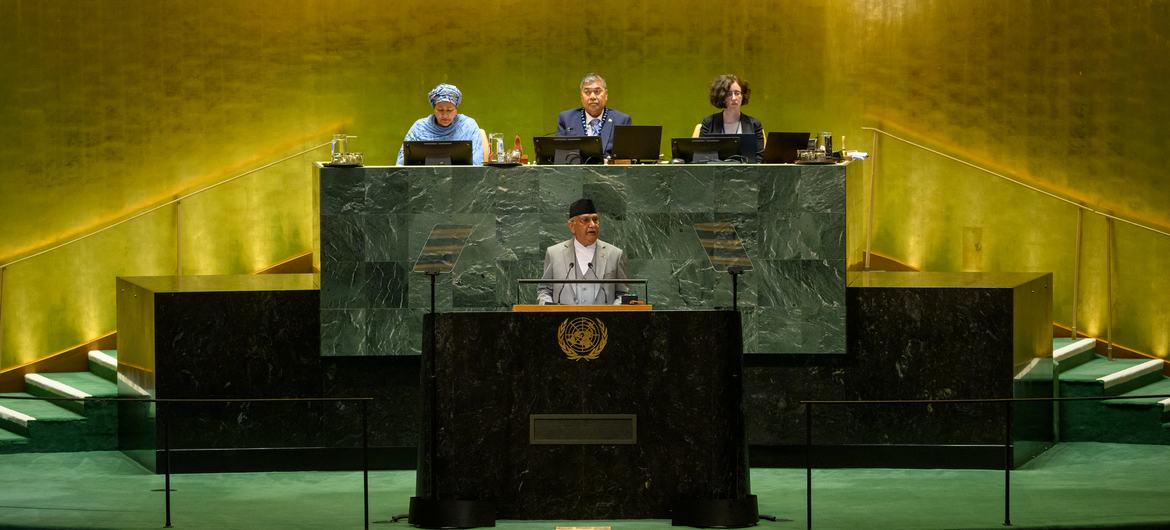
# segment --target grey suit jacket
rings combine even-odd
[[[576,265],[576,256],[572,238],[547,248],[544,263],[543,280],[569,279],[593,279],[595,274],[597,279],[626,279],[625,260],[623,250],[598,239],[592,269],[587,268],[587,274],[582,278]],[[583,304],[588,305],[611,304],[629,291],[625,283],[592,284],[593,285],[551,282],[538,284],[537,301],[542,304]],[[596,296],[585,300],[578,300],[578,292],[591,292],[593,287],[597,288]]]

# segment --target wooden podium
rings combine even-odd
[[[415,497],[411,500],[410,523],[425,528],[491,526],[497,518],[550,520],[672,518],[677,525],[737,527],[754,525],[758,519],[756,500],[750,491],[742,411],[742,351],[739,313],[731,311],[651,311],[649,306],[517,306],[513,312],[464,312],[427,315],[423,363],[424,422]]]

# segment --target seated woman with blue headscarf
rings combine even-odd
[[[411,127],[405,135],[404,141],[471,141],[472,149],[472,164],[481,166],[485,161],[484,149],[484,140],[477,122],[471,117],[459,114],[457,109],[462,99],[462,94],[456,86],[449,84],[440,84],[429,92],[428,98],[433,109],[433,114],[419,119]],[[395,164],[403,166],[405,157],[401,146]]]

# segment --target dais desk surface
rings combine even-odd
[[[587,312],[591,311],[604,312],[645,311],[649,311],[653,310],[653,305],[646,304],[634,305],[551,305],[529,304],[514,304],[512,308],[514,312]]]

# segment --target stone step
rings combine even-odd
[[[4,397],[33,397],[28,393],[6,393],[0,395],[0,426],[23,436],[28,436],[34,422],[75,422],[83,420],[83,416],[50,402],[39,400],[28,400],[4,399]]]
[[[1118,396],[1118,399],[1112,399],[1104,401],[1106,405],[1122,407],[1131,407],[1154,408],[1161,413],[1162,421],[1170,421],[1170,397],[1162,398],[1125,398],[1129,396],[1154,395],[1170,395],[1170,378],[1163,377],[1160,381],[1134,389]]]
[[[1152,359],[1125,369],[1098,378],[1104,387],[1106,395],[1120,395],[1131,390],[1159,381],[1163,377],[1162,373],[1164,362],[1160,359]]]
[[[116,384],[117,378],[117,350],[92,350],[88,352],[89,366],[90,371],[106,380]]]
[[[1110,361],[1102,357],[1096,357],[1088,362],[1065,371],[1060,374],[1060,383],[1082,383],[1099,384],[1098,379],[1112,374],[1144,363],[1146,359],[1117,359]]]
[[[0,429],[0,454],[9,453],[14,453],[23,452],[30,443],[27,437],[5,429]]]
[[[96,374],[89,372],[61,372],[59,373],[37,373],[25,375],[26,390],[31,394],[44,397],[57,397],[78,398],[78,401],[68,401],[56,402],[60,406],[80,414],[85,414],[86,403],[83,398],[92,397],[117,397],[117,385]]]
[[[1065,371],[1086,363],[1094,359],[1095,353],[1096,340],[1089,338],[1076,339],[1068,338],[1055,338],[1053,342],[1053,359],[1057,366],[1059,371]]]
[[[27,445],[22,449],[14,449],[7,452],[58,452],[104,450],[114,450],[117,446],[116,403],[94,403],[93,410],[87,410],[86,417],[44,400],[17,400],[10,397],[33,397],[31,393],[0,394],[0,405],[5,411],[0,420],[7,429],[28,438]]]

